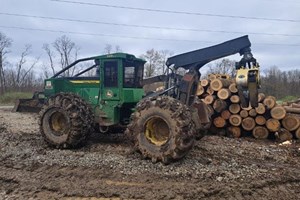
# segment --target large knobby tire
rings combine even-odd
[[[46,104],[42,108],[39,121],[40,131],[46,142],[51,146],[58,148],[70,148],[78,146],[81,142],[85,140],[90,133],[92,129],[94,122],[94,116],[89,105],[80,97],[78,95],[70,93],[61,93],[49,98]]]
[[[145,98],[136,106],[136,111],[132,116],[132,121],[128,127],[127,132],[133,139],[136,148],[140,151],[144,158],[149,158],[154,162],[162,161],[165,165],[171,162],[171,161],[178,160],[185,156],[193,146],[195,141],[194,137],[196,132],[194,122],[193,124],[191,113],[188,107],[172,97],[166,96],[158,96],[160,97]]]

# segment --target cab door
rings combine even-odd
[[[120,76],[123,73],[120,73],[121,64],[120,60],[104,60],[101,66],[102,68],[102,77],[103,83],[102,81],[101,99],[103,100],[116,101],[120,100],[120,90],[122,82]]]

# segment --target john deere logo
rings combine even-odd
[[[113,92],[110,90],[109,89],[106,93],[106,96],[110,98],[113,97]]]

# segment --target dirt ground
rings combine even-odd
[[[11,113],[8,108],[0,108],[0,199],[300,199],[300,142],[295,142],[287,146],[282,146],[273,141],[259,141],[249,138],[235,139],[217,136],[206,136],[196,143],[194,148],[184,160],[165,166],[160,163],[153,164],[150,160],[143,160],[139,154],[132,151],[122,135],[93,135],[82,148],[71,150],[58,150],[47,147],[39,133],[36,114],[29,114]]]

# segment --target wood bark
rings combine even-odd
[[[266,127],[262,126],[257,126],[253,129],[252,134],[253,136],[258,139],[266,139],[268,137],[269,133],[268,129]]]
[[[287,106],[284,106],[284,109],[287,111],[285,112],[292,113],[300,114],[300,108],[295,108]]]

